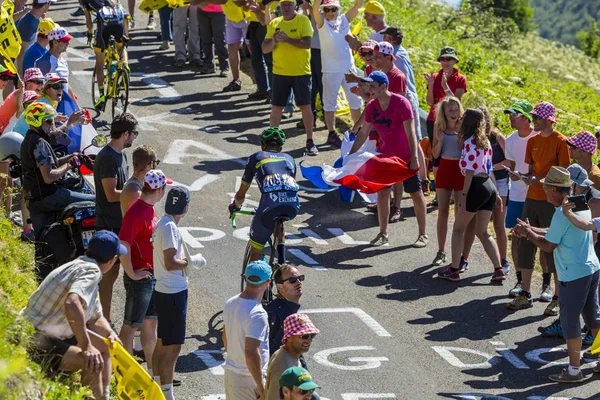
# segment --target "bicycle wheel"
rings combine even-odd
[[[113,94],[112,105],[112,117],[113,119],[118,115],[127,111],[129,91],[130,82],[129,71],[123,67],[118,73],[114,83],[113,82],[115,90]]]
[[[91,90],[92,98],[92,102],[94,106],[98,100],[99,96],[99,93],[96,81],[96,69],[94,66],[93,71],[91,85],[92,86]]]

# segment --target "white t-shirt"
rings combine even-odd
[[[378,42],[378,43],[383,41],[383,35],[381,34],[377,31],[372,31],[371,36],[370,34],[370,39],[375,41]],[[386,25],[386,27],[384,29],[388,27]]]
[[[345,35],[350,33],[350,25],[347,16],[343,15],[332,21],[323,18],[324,22],[323,26],[319,30],[321,50],[322,73],[344,73],[353,67],[354,63],[352,56],[351,50],[345,39]]]
[[[156,280],[155,291],[166,294],[173,294],[178,293],[187,289],[188,280],[183,270],[170,271],[166,270],[164,254],[163,251],[169,249],[177,249],[176,259],[184,259],[183,241],[176,224],[171,216],[165,215],[158,222],[153,232],[153,255],[154,273]]]
[[[523,174],[527,174],[529,170],[529,165],[524,161],[528,138],[538,133],[532,130],[531,134],[524,138],[519,136],[518,132],[514,131],[506,140],[505,147],[505,155],[506,159],[515,162],[515,170]],[[511,186],[509,194],[509,201],[525,202],[528,187],[520,180],[518,181],[511,181]]]
[[[224,325],[226,330],[227,346],[227,355],[224,367],[237,374],[251,376],[246,364],[245,357],[245,337],[256,339],[261,342],[259,347],[261,356],[263,374],[266,375],[267,367],[269,359],[269,335],[268,316],[261,303],[256,301],[242,298],[238,294],[228,300],[225,304],[223,314]]]

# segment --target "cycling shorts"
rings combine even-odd
[[[103,52],[107,48],[110,36],[114,36],[116,43],[122,43],[124,34],[124,27],[123,22],[117,23],[109,23],[99,22],[97,26],[96,36],[95,37],[94,48],[99,50]]]
[[[291,191],[286,192],[278,192],[266,193],[262,195],[259,205],[253,218],[250,230],[250,241],[252,246],[260,250],[262,250],[273,233],[276,220],[280,217],[284,217],[289,220],[293,219],[297,216],[299,209],[299,201],[297,192]]]

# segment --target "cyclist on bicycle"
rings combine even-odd
[[[82,4],[84,8],[87,31],[88,43],[91,42],[93,35],[93,26],[91,12],[95,12],[97,25],[94,43],[96,77],[99,90],[99,96],[98,100],[94,106],[98,111],[104,111],[106,100],[104,92],[104,52],[108,45],[110,36],[114,36],[116,44],[117,50],[121,55],[121,59],[124,67],[129,69],[127,62],[127,51],[123,47],[123,43],[129,40],[128,36],[128,25],[124,21],[130,18],[129,14],[123,6],[116,0],[82,0]]]
[[[273,233],[276,220],[281,217],[290,220],[296,217],[299,209],[299,201],[297,193],[299,188],[295,180],[296,166],[294,159],[290,155],[280,152],[286,139],[285,133],[280,129],[273,126],[264,130],[261,135],[261,146],[262,150],[250,156],[242,178],[242,183],[232,202],[229,206],[230,216],[240,210],[248,190],[254,177],[262,195],[251,225],[250,234],[251,249],[249,262],[260,259],[265,245]],[[277,252],[279,256],[279,263],[285,264],[285,233],[282,227],[282,231],[278,233],[278,241]]]

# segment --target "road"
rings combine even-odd
[[[321,384],[320,396],[329,399],[540,399],[597,398],[598,386],[595,376],[581,385],[569,386],[550,382],[546,377],[566,365],[564,340],[540,338],[536,328],[552,321],[542,316],[544,305],[538,303],[531,309],[514,313],[505,309],[507,291],[514,285],[514,273],[504,286],[489,285],[492,269],[479,244],[475,246],[470,269],[459,284],[434,279],[435,271],[429,264],[436,254],[435,210],[430,210],[427,221],[430,244],[425,250],[410,248],[417,235],[416,222],[410,209],[405,210],[408,220],[390,226],[390,247],[370,248],[367,244],[378,232],[376,217],[365,213],[361,200],[342,204],[337,193],[315,191],[300,176],[302,213],[288,225],[291,259],[306,276],[301,310],[308,313],[320,332],[306,358],[316,381]],[[141,132],[135,144],[150,144],[157,149],[164,173],[192,190],[192,200],[188,215],[181,222],[186,241],[195,252],[201,252],[209,262],[205,268],[193,271],[190,281],[187,338],[177,365],[177,375],[184,383],[173,392],[178,399],[224,399],[221,312],[224,301],[238,292],[240,267],[250,220],[239,219],[237,231],[231,228],[226,209],[239,182],[246,156],[258,150],[258,134],[268,123],[269,105],[247,101],[247,94],[255,89],[249,77],[244,75],[244,90],[234,93],[220,92],[229,80],[215,76],[203,76],[187,67],[180,71],[171,67],[172,51],[158,51],[157,32],[138,28],[132,31],[133,40],[129,49],[132,83],[130,111],[140,120]],[[93,64],[91,51],[85,47],[84,19],[68,17],[76,3],[72,0],[52,4],[50,15],[76,36],[68,52],[72,84],[84,105],[91,106],[90,83]],[[294,128],[298,114],[282,125],[289,137],[284,149],[299,161],[303,154],[304,134]],[[309,159],[310,165],[332,164],[339,154],[337,150],[321,144],[319,156]],[[116,285],[114,320],[120,327],[124,293],[120,279]],[[95,116],[95,124],[100,132],[107,131],[110,113]],[[320,122],[316,138],[317,145],[325,142],[327,133]],[[249,192],[248,206],[260,198],[255,186]],[[587,363],[584,370],[590,377],[593,364]],[[410,200],[403,200],[404,207],[410,207]],[[140,13],[138,26],[144,24]],[[542,283],[534,283],[535,291]]]

